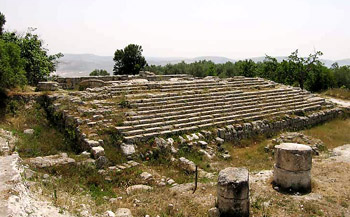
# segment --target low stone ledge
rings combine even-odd
[[[62,153],[57,155],[53,155],[42,157],[30,158],[25,160],[24,162],[29,164],[37,168],[43,168],[55,166],[70,164],[74,164],[75,162],[75,160],[73,159],[68,157],[66,153]]]

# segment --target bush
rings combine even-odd
[[[96,69],[90,73],[89,76],[108,76],[110,75],[106,70],[102,69]]]
[[[20,47],[13,43],[9,42],[5,42],[5,41],[0,39],[0,89],[9,88],[11,88],[19,85],[22,86],[26,83],[26,80],[24,68],[24,63],[20,56],[20,51],[21,53]]]

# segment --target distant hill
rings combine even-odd
[[[100,56],[92,54],[64,54],[64,57],[59,59],[59,65],[58,63],[56,74],[63,77],[73,77],[88,76],[90,72],[96,69],[104,69],[112,74],[114,64],[112,56]],[[158,65],[175,64],[183,61],[187,63],[192,63],[196,61],[205,60],[212,61],[215,63],[225,63],[229,61],[234,62],[238,60],[230,59],[225,57],[215,56],[203,56],[199,57],[192,58],[170,57],[145,57],[149,65]],[[338,62],[339,66],[346,65],[350,65],[350,59],[346,59],[335,61],[324,59],[320,60],[329,68],[334,62]],[[253,58],[249,58],[256,62],[263,61],[265,57],[257,57]],[[278,61],[281,61],[287,57],[276,57]]]

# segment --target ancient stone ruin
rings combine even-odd
[[[202,79],[179,75],[165,77],[155,76],[133,79],[115,80],[111,75],[107,86],[92,88],[88,88],[84,91],[59,92],[48,96],[49,109],[56,114],[61,114],[64,124],[71,126],[83,148],[89,151],[92,147],[103,146],[103,139],[99,137],[98,131],[105,129],[112,129],[117,131],[121,136],[124,143],[122,147],[130,147],[157,137],[167,137],[173,135],[181,135],[206,129],[215,130],[215,134],[224,141],[233,141],[261,134],[271,134],[285,129],[295,130],[314,125],[341,115],[343,111],[321,98],[300,89],[279,84],[260,78],[250,78],[239,76],[223,79],[209,77]],[[61,86],[71,86],[71,83],[63,83],[71,79],[60,78]],[[144,78],[152,78],[150,81]]]
[[[274,167],[274,183],[278,186],[285,190],[291,190],[294,192],[311,192],[311,178],[312,156],[312,149],[310,146],[294,143],[282,143],[282,144],[275,146],[276,151],[275,153],[276,163]]]
[[[226,216],[234,217],[237,216],[241,217],[245,217],[249,216],[249,174],[247,169],[243,168],[236,168],[230,167],[220,171],[218,178],[217,199],[217,206],[219,210],[221,216],[225,217]]]

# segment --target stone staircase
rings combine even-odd
[[[127,142],[132,143],[140,141],[146,141],[152,137],[179,134],[204,128],[217,127],[237,123],[259,120],[275,116],[320,110],[325,103],[324,99],[315,97],[299,89],[279,85],[279,88],[273,83],[260,78],[256,78],[234,77],[234,78],[223,80],[207,80],[203,79],[199,80],[175,82],[159,83],[150,88],[150,84],[130,85],[110,87],[118,92],[125,91],[130,94],[126,95],[132,109],[126,115],[126,119],[122,126],[115,127],[121,132]],[[146,91],[147,90],[158,90],[154,93]]]
[[[247,78],[239,76],[224,80],[210,80],[198,79],[188,80],[174,81],[152,82],[140,82],[140,83],[131,81],[129,82],[110,82],[111,85],[100,88],[96,88],[88,89],[89,92],[99,93],[104,92],[108,93],[112,95],[125,94],[131,94],[144,93],[145,91],[156,92],[163,92],[170,93],[186,91],[210,90],[211,92],[216,91],[223,91],[229,89],[237,89],[241,90],[256,89],[260,89],[273,88],[275,84],[260,78]]]

